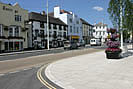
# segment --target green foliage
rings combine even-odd
[[[122,24],[123,28],[127,28],[130,32],[131,31],[133,30],[133,2],[132,4],[131,0],[110,0],[108,10],[107,10],[110,15],[110,18],[114,26],[114,27],[119,28],[120,28],[120,6],[122,6],[123,18],[123,22],[122,20],[123,24],[123,26]]]

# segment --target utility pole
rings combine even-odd
[[[49,51],[49,23],[48,10],[48,0],[47,1],[47,48]]]

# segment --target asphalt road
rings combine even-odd
[[[83,54],[95,52],[99,51],[105,47],[89,47],[89,46],[85,48],[80,48],[76,50],[65,53],[62,54],[61,52],[65,52],[64,51],[63,49],[59,49],[55,50],[52,52],[48,51],[50,52],[47,54],[54,53],[54,54],[55,55],[43,56],[36,57],[30,58],[25,58],[28,56],[42,55],[45,53],[41,52],[37,52],[30,54],[31,53],[27,54],[12,55],[6,56],[8,58],[6,59],[11,61],[2,61],[0,63],[0,89],[49,89],[43,85],[37,78],[37,72],[40,67],[42,64],[38,66],[35,66],[29,67],[29,65],[33,65],[43,63],[43,65],[47,65],[49,63],[66,58],[75,56],[79,55],[83,55]],[[19,60],[12,60],[16,58]],[[56,53],[61,53],[61,54],[55,54]],[[19,58],[24,58],[20,60],[19,59]],[[86,50],[81,50],[83,49],[88,49]],[[5,56],[2,57],[5,58]],[[2,58],[1,56],[0,60]]]
[[[37,52],[30,53],[18,54],[12,55],[0,56],[0,61],[11,60],[23,58],[35,56],[41,55],[52,54],[57,53],[61,53],[65,51],[71,51],[69,50],[65,50],[62,48],[60,49],[51,50],[47,51],[49,50],[44,50]],[[78,50],[89,48],[102,49],[106,48],[103,46],[87,46],[85,47],[80,47],[79,49],[75,49]]]
[[[49,89],[46,87],[42,84],[41,83],[37,78],[36,73],[39,68],[37,67],[33,67],[33,68],[25,70],[18,71],[6,73],[6,74],[0,76],[0,89]]]

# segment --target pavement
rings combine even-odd
[[[24,51],[14,52],[4,53],[0,53],[0,57],[1,56],[13,55],[20,54],[31,53],[40,52],[45,51],[43,50],[49,51],[57,49],[62,49],[64,47],[59,47],[61,48],[51,48],[50,50],[46,49],[38,50],[34,50]]]
[[[47,66],[44,73],[49,80],[59,86],[65,89],[133,89],[133,70],[132,72],[133,66],[133,50],[127,50],[127,52],[123,53],[123,58],[119,59],[107,59],[104,51],[96,52],[91,54],[87,54],[74,57],[68,58],[61,60],[55,62]],[[129,45],[128,48],[130,47]]]

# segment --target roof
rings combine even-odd
[[[95,25],[96,26],[106,26],[108,25],[101,22]]]
[[[94,26],[88,23],[88,22],[81,18],[80,19],[83,24],[89,25],[92,26]]]
[[[72,14],[68,11],[64,10],[60,10],[60,13],[63,13]],[[54,17],[54,12],[51,12],[47,15]]]
[[[48,13],[48,15],[54,17],[54,12],[50,12],[52,13]]]
[[[32,12],[30,13],[29,14],[29,20],[35,21],[46,22],[47,22],[47,15],[43,15],[40,13]],[[62,25],[66,25],[67,26],[65,23],[58,18],[55,18],[51,16],[49,16],[49,22],[52,24]]]

